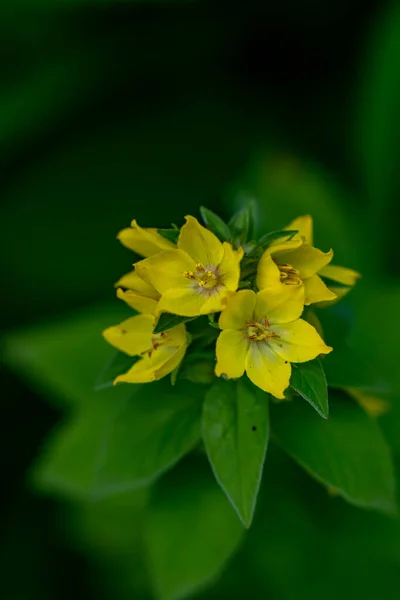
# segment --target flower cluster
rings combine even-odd
[[[184,324],[203,315],[210,315],[203,323],[204,335],[210,326],[220,330],[216,343],[215,375],[227,378],[239,378],[245,373],[256,386],[282,400],[291,376],[292,363],[302,363],[331,352],[314,326],[301,316],[310,304],[327,305],[340,299],[355,283],[360,274],[347,268],[331,265],[333,251],[323,252],[313,246],[312,219],[309,215],[297,218],[281,231],[268,233],[255,241],[246,241],[246,221],[243,231],[237,230],[240,219],[236,218],[236,228],[231,228],[209,210],[203,209],[202,214],[208,228],[203,226],[192,216],[187,216],[185,224],[179,229],[160,230],[140,227],[136,221],[117,235],[122,244],[144,258],[135,263],[133,271],[123,276],[117,283],[117,296],[138,313],[116,326],[110,327],[103,332],[105,339],[120,351],[135,358],[130,369],[116,378],[114,382],[142,383],[157,380],[177,370],[190,346],[191,338]],[[218,326],[214,318],[219,313]]]

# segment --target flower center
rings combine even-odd
[[[209,289],[215,287],[218,283],[218,278],[216,273],[214,269],[204,267],[204,266],[197,262],[195,272],[191,271],[185,271],[184,274],[185,277],[196,282],[200,287]]]
[[[257,341],[268,340],[272,338],[278,338],[279,336],[274,332],[270,330],[270,325],[267,318],[265,317],[260,322],[256,322],[247,324],[247,338],[253,341]]]
[[[279,269],[280,273],[280,280],[283,284],[288,285],[298,285],[302,282],[299,276],[299,271],[290,265],[290,264],[285,263],[277,265]]]

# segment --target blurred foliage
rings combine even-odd
[[[361,380],[384,395],[392,409],[377,420],[400,471],[399,286],[397,223],[400,63],[400,12],[396,3],[368,1],[361,12],[355,2],[310,0],[274,2],[87,0],[10,0],[1,5],[0,158],[2,162],[1,250],[3,257],[1,327],[5,335],[3,378],[3,430],[1,439],[6,487],[2,499],[5,536],[2,546],[1,595],[8,600],[91,598],[123,600],[152,598],[151,573],[160,597],[178,597],[184,589],[200,588],[197,597],[239,599],[248,594],[282,600],[351,597],[397,599],[400,580],[400,521],[353,507],[311,479],[274,444],[270,444],[254,524],[244,538],[237,517],[212,480],[204,456],[196,453],[181,463],[150,492],[147,487],[89,501],[83,492],[79,500],[58,482],[58,500],[45,498],[46,482],[38,479],[31,466],[37,454],[43,461],[51,440],[42,445],[50,430],[71,432],[72,463],[79,481],[80,458],[92,452],[74,436],[88,412],[97,416],[100,434],[108,422],[108,410],[117,411],[127,398],[125,387],[94,392],[96,378],[113,353],[98,335],[102,328],[127,314],[114,298],[113,282],[131,267],[132,256],[115,241],[116,232],[135,216],[142,225],[166,226],[205,205],[227,217],[246,195],[260,201],[260,230],[279,229],[299,214],[311,213],[315,221],[316,243],[323,249],[335,248],[335,262],[361,270],[364,277],[343,305],[342,316],[355,325],[330,332],[359,354]],[[222,577],[202,594],[201,587],[219,572]],[[159,547],[169,548],[170,564],[162,563]],[[225,547],[216,533],[221,527],[230,533]],[[347,377],[344,362],[331,372]],[[203,569],[192,571],[195,558],[201,556]],[[313,423],[313,409],[305,404],[302,408]],[[200,528],[199,519],[209,518],[209,530]],[[198,547],[192,543],[194,535],[204,535]],[[184,508],[190,497],[194,513]],[[376,443],[387,453],[382,438]]]

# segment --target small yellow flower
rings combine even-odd
[[[303,294],[300,286],[275,286],[256,293],[250,290],[243,290],[236,293],[220,316],[219,325],[222,331],[218,338],[216,350],[217,357],[216,376],[224,375],[229,378],[240,378],[245,371],[252,382],[263,390],[280,399],[284,399],[284,390],[288,387],[291,374],[291,363],[307,362],[322,354],[328,354],[332,349],[326,345],[313,327],[305,321],[299,318],[303,309]]]
[[[183,316],[194,316],[221,311],[226,306],[229,296],[237,289],[240,276],[240,264],[243,254],[243,249],[236,250],[227,242],[221,243],[214,234],[199,224],[193,216],[187,216],[185,225],[181,229],[177,244],[178,249],[162,251],[136,264],[136,270],[140,277],[150,284],[162,295],[158,307],[158,312],[168,312]]]
[[[257,285],[260,290],[273,286],[296,286],[301,287],[305,305],[317,302],[332,300],[336,298],[336,294],[328,289],[326,285],[317,274],[329,263],[333,255],[333,250],[325,253],[311,246],[298,235],[292,240],[274,243],[265,251],[260,260],[257,272]]]
[[[135,271],[131,271],[122,277],[115,285],[117,288],[117,297],[125,301],[133,309],[141,313],[155,315],[160,295],[155,288],[143,280]],[[121,288],[127,288],[124,290]]]
[[[136,356],[141,357],[126,373],[118,376],[114,381],[114,385],[119,382],[136,383],[144,383],[157,380],[165,376],[174,370],[182,360],[187,346],[187,338],[185,326],[181,324],[163,333],[155,334],[153,332],[156,319],[153,315],[142,314],[130,318],[117,325],[103,331],[104,338],[113,346],[132,357]]]
[[[162,250],[174,249],[176,245],[162,237],[155,228],[142,228],[137,224],[136,220],[132,220],[131,227],[125,228],[118,233],[117,237],[123,245],[141,256],[148,257],[153,255]]]
[[[361,277],[360,273],[349,268],[328,264],[318,271],[318,274],[329,279],[333,282],[338,282],[342,286],[329,285],[329,290],[336,295],[336,300],[338,300],[345,296],[355,284],[357,280]],[[313,218],[309,215],[304,215],[296,219],[289,224],[285,229],[297,229],[302,240],[312,246],[313,246]],[[323,300],[312,300],[312,302],[317,302]]]

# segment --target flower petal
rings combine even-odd
[[[234,329],[239,330],[244,328],[247,324],[252,322],[254,318],[254,313],[256,301],[256,293],[250,290],[241,290],[231,297],[230,298],[227,306],[220,316],[219,321],[219,327],[224,330],[227,329]]]
[[[299,271],[301,280],[307,279],[316,273],[330,262],[333,256],[333,252],[331,249],[329,252],[325,253],[313,247],[306,243],[305,243],[293,251],[274,257],[278,264],[287,263],[291,265]]]
[[[113,382],[115,384],[123,382],[130,383],[145,383],[153,381],[162,377],[172,371],[175,367],[172,359],[177,355],[182,359],[182,349],[172,347],[162,346],[156,350],[149,356],[147,355],[138,361],[124,374],[119,375]],[[170,371],[164,372],[166,371],[165,366],[169,363],[171,367]],[[161,372],[160,376],[157,375]]]
[[[268,287],[281,286],[280,273],[279,268],[273,260],[270,253],[267,251],[263,253],[257,268],[257,277],[256,281],[257,287],[261,290]]]
[[[229,290],[235,292],[238,286],[240,277],[240,262],[243,257],[243,249],[234,250],[230,243],[224,242],[223,247],[224,254],[221,262],[218,267],[219,282]]]
[[[304,305],[304,285],[300,285],[292,286],[279,284],[279,286],[269,287],[257,293],[255,311],[255,317],[256,321],[260,322],[266,317],[271,325],[278,323],[287,323],[295,320],[299,318],[303,311]]]
[[[161,236],[155,228],[142,228],[133,220],[130,228],[125,228],[118,233],[117,237],[124,246],[142,256],[148,257],[162,250],[166,250],[175,248],[175,245]]]
[[[203,266],[218,266],[222,261],[224,253],[224,249],[222,244],[215,235],[204,227],[200,225],[196,218],[190,216],[185,216],[186,224],[182,226],[178,240],[178,248],[186,252],[196,263],[200,263]]]
[[[187,253],[181,250],[171,250],[160,252],[146,259],[136,263],[135,268],[139,276],[161,293],[175,288],[185,290],[191,286],[192,281],[185,276],[185,271],[196,271],[195,263]]]
[[[152,339],[154,322],[155,320],[153,316],[145,314],[131,317],[116,326],[110,327],[103,331],[104,338],[113,346],[131,356],[138,355],[148,350],[152,347]]]
[[[158,299],[160,295],[154,287],[142,279],[135,270],[134,270],[121,277],[115,285],[115,287],[119,287],[126,288],[132,290],[149,298]]]
[[[331,347],[326,346],[322,339],[314,328],[304,320],[300,319],[291,323],[280,325],[275,325],[272,329],[280,338],[272,338],[271,342],[275,351],[281,358],[290,362],[306,362],[315,358],[320,354],[326,354],[332,351]]]
[[[281,238],[271,243],[271,245],[267,248],[265,252],[272,255],[278,254],[282,254],[296,249],[300,247],[303,243],[303,239],[294,239],[281,242]]]
[[[221,311],[225,308],[232,293],[224,288],[220,288],[214,292],[200,288],[196,283],[191,282],[191,286],[184,288],[177,288],[166,291],[161,298],[158,307],[158,313],[163,312],[167,312],[188,317],[208,314]]]
[[[117,297],[125,302],[133,309],[141,313],[150,315],[154,315],[157,309],[158,301],[147,297],[137,293],[132,290],[123,290],[119,287],[117,290]]]
[[[305,215],[296,218],[287,225],[284,229],[287,230],[298,230],[301,238],[310,245],[313,246],[313,220],[311,215]]]
[[[277,398],[284,399],[284,390],[288,387],[291,373],[291,365],[275,353],[267,341],[260,341],[258,342],[251,342],[249,348],[246,358],[246,372],[250,380],[257,386],[266,392],[270,393]]]
[[[328,288],[319,276],[316,274],[309,278],[304,280],[305,295],[305,299],[304,301],[305,305],[309,305],[313,303],[319,302],[330,301],[335,300],[337,296],[333,291]]]
[[[225,375],[229,378],[239,378],[244,374],[246,356],[249,345],[249,341],[242,331],[227,329],[221,332],[217,340],[216,347],[217,365],[216,363],[215,372],[217,376]]]
[[[362,275],[358,272],[348,268],[334,265],[327,265],[320,270],[319,273],[321,276],[329,278],[330,280],[338,282],[344,285],[350,286],[354,286],[356,282]]]

